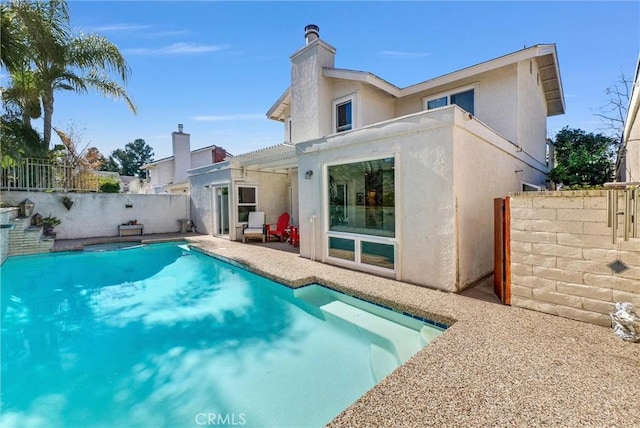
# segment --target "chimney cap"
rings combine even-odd
[[[178,124],[178,131],[179,133],[183,133],[183,124]]]
[[[319,32],[319,28],[317,25],[313,24],[310,24],[305,26],[305,32],[314,30],[317,34]]]
[[[314,24],[310,24],[305,26],[305,39],[307,44],[311,43],[319,38],[319,27]]]

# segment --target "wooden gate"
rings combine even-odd
[[[510,200],[508,196],[505,198],[498,198],[494,199],[494,292],[504,304],[510,305],[510,298],[511,296],[510,287]]]

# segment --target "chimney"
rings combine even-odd
[[[290,113],[295,122],[291,129],[290,141],[294,143],[317,138],[326,135],[332,134],[332,115],[327,113],[332,105],[333,93],[332,80],[323,76],[323,68],[334,68],[336,49],[319,37],[319,27],[311,24],[305,27],[305,33],[306,45],[291,55]]]
[[[172,181],[175,183],[179,183],[186,182],[188,178],[186,171],[192,168],[191,167],[190,134],[183,132],[183,125],[178,123],[178,132],[172,132],[172,144],[174,160],[174,176]]]
[[[223,162],[226,158],[226,150],[221,147],[216,146],[213,150],[212,153],[213,161],[214,165],[216,163]]]
[[[307,45],[316,40],[319,38],[319,28],[317,25],[311,24],[306,26],[305,27],[305,37],[306,43]]]

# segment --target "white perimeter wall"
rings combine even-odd
[[[45,217],[52,215],[58,218],[63,222],[53,230],[57,233],[57,239],[70,239],[112,236],[118,236],[118,225],[133,220],[137,220],[139,224],[144,224],[144,234],[178,232],[180,228],[179,219],[189,218],[188,212],[189,197],[185,195],[147,195],[125,194],[91,193],[49,193],[45,192],[1,191],[2,203],[6,205],[17,205],[25,199],[29,199],[35,203],[34,213],[38,213]],[[68,196],[74,203],[71,209],[67,210],[60,199],[64,196]],[[133,208],[126,208],[125,204],[131,204]]]

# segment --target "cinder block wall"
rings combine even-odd
[[[611,326],[609,313],[614,311],[614,302],[630,301],[640,309],[640,238],[631,238],[625,242],[619,236],[616,243],[612,244],[612,231],[607,226],[606,190],[591,191],[533,192],[511,194],[511,305],[605,326]],[[630,269],[619,274],[614,273],[607,265],[618,259],[624,262]],[[619,218],[619,233],[622,229],[622,219]],[[625,206],[620,202],[620,208]]]

